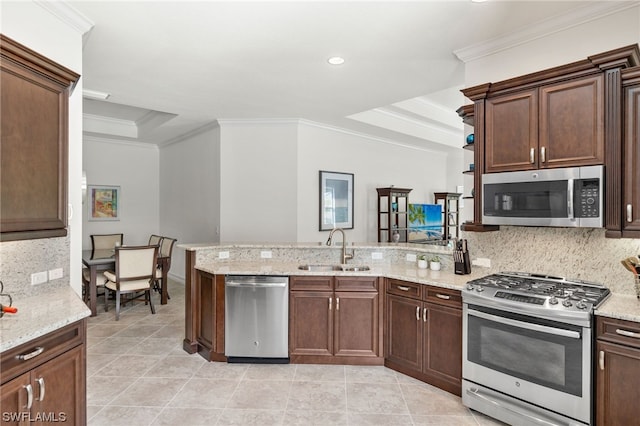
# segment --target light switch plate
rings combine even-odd
[[[219,252],[219,259],[228,259],[230,256],[229,251],[223,251]]]
[[[31,283],[32,285],[36,285],[44,283],[46,283],[48,279],[47,272],[48,271],[41,271],[43,272],[32,273],[31,276]]]
[[[261,258],[265,259],[269,259],[272,258],[272,251],[261,251]]]
[[[406,254],[406,261],[409,262],[416,262],[417,258],[416,254]]]
[[[371,255],[373,260],[379,260],[383,259],[383,254],[380,252],[372,252],[372,254]]]
[[[61,268],[57,268],[55,269],[49,270],[49,280],[59,279],[63,277],[63,269]]]

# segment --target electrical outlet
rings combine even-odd
[[[269,259],[272,258],[272,252],[270,251],[261,251],[260,256],[261,254],[261,258],[265,259]]]
[[[43,272],[32,273],[31,276],[31,284],[34,285],[45,283],[48,281],[47,275],[47,271],[41,271]]]
[[[406,261],[409,262],[415,262],[417,259],[417,255],[415,254],[406,254]]]
[[[219,259],[228,259],[230,256],[229,251],[223,251],[219,252]]]
[[[383,254],[380,252],[372,252],[372,254],[371,255],[373,260],[379,260],[383,259]]]
[[[491,260],[487,258],[477,258],[472,261],[472,265],[482,267],[490,268],[491,266]]]
[[[59,279],[63,277],[63,269],[61,268],[57,268],[48,271],[49,276],[49,280]]]

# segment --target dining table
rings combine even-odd
[[[82,250],[82,262],[88,268],[90,272],[89,299],[89,307],[91,311],[91,316],[96,316],[97,305],[96,301],[97,297],[97,281],[98,273],[108,270],[115,271],[115,249],[90,250]],[[167,304],[168,297],[167,284],[167,272],[170,259],[168,256],[162,256],[158,255],[157,263],[162,272],[161,283],[161,305]]]

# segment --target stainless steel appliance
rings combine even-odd
[[[262,362],[281,363],[288,362],[288,277],[282,276],[236,276],[226,276],[225,283],[225,355],[229,362]]]
[[[592,323],[593,311],[609,294],[609,290],[599,284],[534,274],[505,272],[469,281],[462,291],[463,307],[463,369],[462,400],[464,405],[513,425],[587,425],[593,422],[592,352],[593,342]]]
[[[603,166],[588,166],[583,167],[548,169],[525,171],[482,174],[482,220],[484,224],[535,226],[579,227],[603,227],[603,206],[604,170]]]

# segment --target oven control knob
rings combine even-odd
[[[572,302],[568,299],[565,299],[562,303],[562,305],[566,307],[570,307],[572,306]]]
[[[471,284],[468,284],[467,287],[468,290],[473,290],[474,288],[475,287]]]
[[[558,300],[555,296],[551,296],[549,300],[549,304],[554,305],[558,304]]]
[[[580,301],[575,306],[579,309],[586,309],[587,307],[586,303],[584,303],[588,300],[584,299]]]
[[[480,285],[479,284],[476,288],[477,293],[478,292],[482,292],[484,291],[484,287]]]

